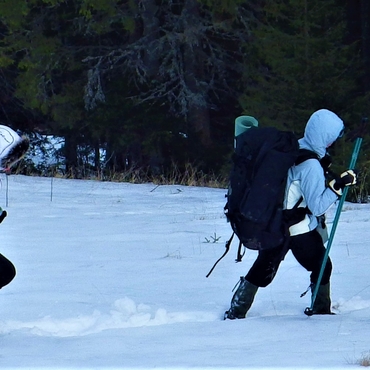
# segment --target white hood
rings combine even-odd
[[[321,158],[325,156],[327,148],[336,141],[344,127],[343,121],[334,113],[326,109],[322,109],[313,113],[309,119],[306,125],[304,136],[303,138],[299,140],[300,148],[314,151]]]

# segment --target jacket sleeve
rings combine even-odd
[[[300,164],[300,183],[302,194],[306,202],[307,206],[314,216],[319,216],[327,212],[327,211],[338,198],[334,192],[326,186],[324,172],[319,162],[315,159],[310,159]]]

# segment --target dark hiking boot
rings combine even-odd
[[[241,277],[240,280],[239,285],[231,301],[231,306],[229,310],[225,312],[224,319],[231,319],[229,320],[237,319],[241,319],[245,318],[246,314],[250,308],[253,302],[256,293],[258,289],[258,287],[248,282],[245,277]]]
[[[320,285],[317,294],[313,307],[312,312],[313,316],[314,315],[335,314],[331,312],[330,286],[330,283],[328,283],[324,285]],[[311,289],[313,293],[314,292],[315,286],[314,284]]]

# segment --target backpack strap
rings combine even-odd
[[[302,194],[301,196],[297,202],[293,207],[293,208],[291,209],[296,210],[302,202],[304,198],[303,198]]]
[[[244,251],[242,252],[243,245],[241,241],[239,241],[239,243],[237,255],[237,260],[236,258],[235,262],[241,262],[244,255],[245,253],[245,249],[246,249],[244,246]]]
[[[338,177],[337,175],[332,172],[329,168],[329,167],[331,163],[330,155],[326,154],[323,158],[320,159],[318,155],[314,152],[310,150],[306,149],[299,149],[299,153],[294,165],[298,165],[309,159],[317,159],[323,168],[325,177],[330,180],[333,179],[337,179]]]
[[[225,244],[225,251],[221,257],[217,260],[209,272],[206,276],[208,278],[213,271],[217,264],[225,257],[228,252],[230,248],[231,243],[235,234],[234,232],[233,232],[230,238]]]
[[[319,156],[314,152],[310,150],[306,149],[299,149],[299,151],[297,159],[295,161],[295,165],[298,165],[309,159],[316,159],[320,161]]]

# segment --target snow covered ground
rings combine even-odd
[[[330,254],[333,261],[332,299],[338,315],[308,317],[302,312],[310,303],[310,295],[299,297],[309,284],[309,274],[288,254],[272,284],[259,292],[246,320],[225,321],[221,319],[230,302],[233,287],[254,261],[257,252],[247,251],[242,263],[234,264],[237,246],[236,240],[229,253],[219,264],[209,278],[204,277],[224,251],[224,244],[231,234],[223,214],[225,190],[178,186],[138,185],[119,183],[10,176],[7,182],[3,174],[0,203],[8,212],[8,216],[1,225],[1,252],[16,265],[17,275],[13,282],[0,291],[0,368],[101,369],[190,369],[260,369],[264,368],[331,369],[348,369],[361,368],[358,362],[370,355],[370,205],[345,203]],[[329,223],[334,218],[335,206],[329,214]]]

